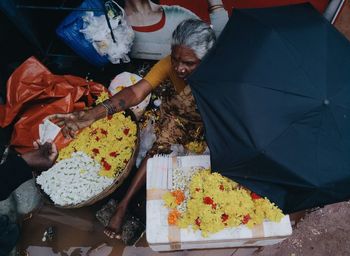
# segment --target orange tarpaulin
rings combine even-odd
[[[0,105],[0,126],[4,128],[15,121],[14,129],[11,139],[11,143],[19,153],[23,153],[31,150],[33,141],[39,138],[39,131],[38,126],[47,115],[58,113],[66,113],[82,109],[87,106],[91,106],[94,101],[92,96],[97,97],[102,91],[106,91],[103,85],[83,79],[79,77],[68,75],[54,75],[34,57],[31,57],[15,70],[8,80],[7,85],[7,100],[5,105]],[[55,141],[58,147],[60,148],[68,143],[60,133]]]

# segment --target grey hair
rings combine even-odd
[[[183,21],[177,26],[172,35],[172,39],[171,46],[172,47],[183,45],[193,50],[196,54],[197,58],[201,60],[207,52],[211,49],[217,39],[213,30],[209,25],[202,21],[197,19],[188,19]]]

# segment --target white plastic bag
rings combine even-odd
[[[192,152],[186,149],[183,145],[179,144],[171,144],[171,148],[170,148],[172,152],[171,151],[170,156],[180,156],[197,155],[210,155],[210,152],[208,147],[205,148],[204,152],[200,153],[198,153]]]
[[[123,14],[115,16],[108,14],[109,20],[115,40],[115,43],[112,37],[110,28],[108,26],[105,15],[98,16],[94,16],[93,12],[87,12],[83,18],[85,27],[79,31],[84,34],[85,38],[91,42],[98,53],[102,56],[106,55],[110,61],[114,64],[119,64],[121,59],[124,62],[129,62],[130,60],[127,54],[130,50],[133,42],[134,36],[134,32],[131,27],[127,23],[124,17],[125,16],[124,11],[120,6],[113,1]]]
[[[112,80],[108,89],[111,94],[113,95],[115,94],[124,88],[127,87],[131,86],[136,83],[143,78],[135,74],[127,72],[124,72],[119,74]],[[135,106],[130,108],[134,113],[137,119],[138,120],[142,115],[149,103],[150,102],[151,94],[149,94],[142,102]]]
[[[146,154],[151,148],[156,139],[155,131],[154,128],[154,124],[153,120],[148,120],[148,122],[146,126],[140,131],[140,145],[139,150],[136,161],[136,166],[139,167],[142,161]]]

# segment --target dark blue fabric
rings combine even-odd
[[[198,68],[189,79],[190,84],[205,126],[207,140],[211,154],[212,169],[246,186],[252,190],[269,198],[288,213],[312,207],[350,199],[350,42],[308,4],[288,6],[262,9],[235,9],[216,45],[204,59]]]
[[[19,232],[19,228],[17,224],[10,222],[10,221],[7,215],[0,215],[0,256],[7,256],[15,246],[19,238],[20,233]]]
[[[17,154],[10,152],[5,162],[0,165],[0,201],[7,199],[13,191],[23,183],[29,179],[34,178],[32,174],[33,170],[26,162],[22,157],[17,156]]]
[[[85,11],[81,11],[78,9],[96,9],[102,11],[94,11],[94,15],[97,16],[104,15],[103,6],[101,0],[85,0],[77,9],[77,11],[74,11],[67,16],[58,27],[56,30],[56,34],[71,48],[81,57],[90,63],[96,66],[101,67],[109,63],[108,57],[104,56],[100,56],[93,46],[84,36],[80,31],[84,27],[84,23],[81,17],[85,15]]]

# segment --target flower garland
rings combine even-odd
[[[205,151],[206,147],[206,143],[203,141],[194,141],[187,143],[185,146],[185,148],[189,151],[197,154],[201,154]]]
[[[55,165],[45,172],[43,172],[36,178],[36,182],[40,185],[44,192],[51,198],[54,203],[62,206],[69,205],[74,205],[83,202],[100,193],[113,183],[114,179],[97,175],[101,167],[100,164],[84,153],[79,151],[73,153],[71,158],[64,159],[55,164]]]
[[[280,222],[283,216],[283,212],[266,198],[263,198],[256,194],[241,186],[237,183],[207,169],[196,172],[192,177],[188,187],[189,191],[188,196],[185,198],[186,191],[176,190],[166,193],[163,197],[166,206],[171,209],[168,216],[168,221],[169,225],[176,225],[182,228],[192,227],[195,230],[201,230],[203,236],[205,237],[212,233],[218,232],[225,228],[232,227],[236,227],[242,224],[251,228],[255,225],[260,224],[265,220]],[[186,208],[182,211],[182,204],[186,203]]]
[[[90,126],[82,130],[72,142],[66,147],[60,150],[58,161],[65,159],[70,158],[73,152],[79,151],[83,152],[101,164],[101,168],[99,172],[100,176],[105,176],[113,178],[118,176],[125,167],[132,155],[135,146],[137,127],[130,117],[125,117],[124,113],[120,112],[99,120],[95,122]],[[98,103],[109,97],[107,93],[102,93],[96,102]]]

